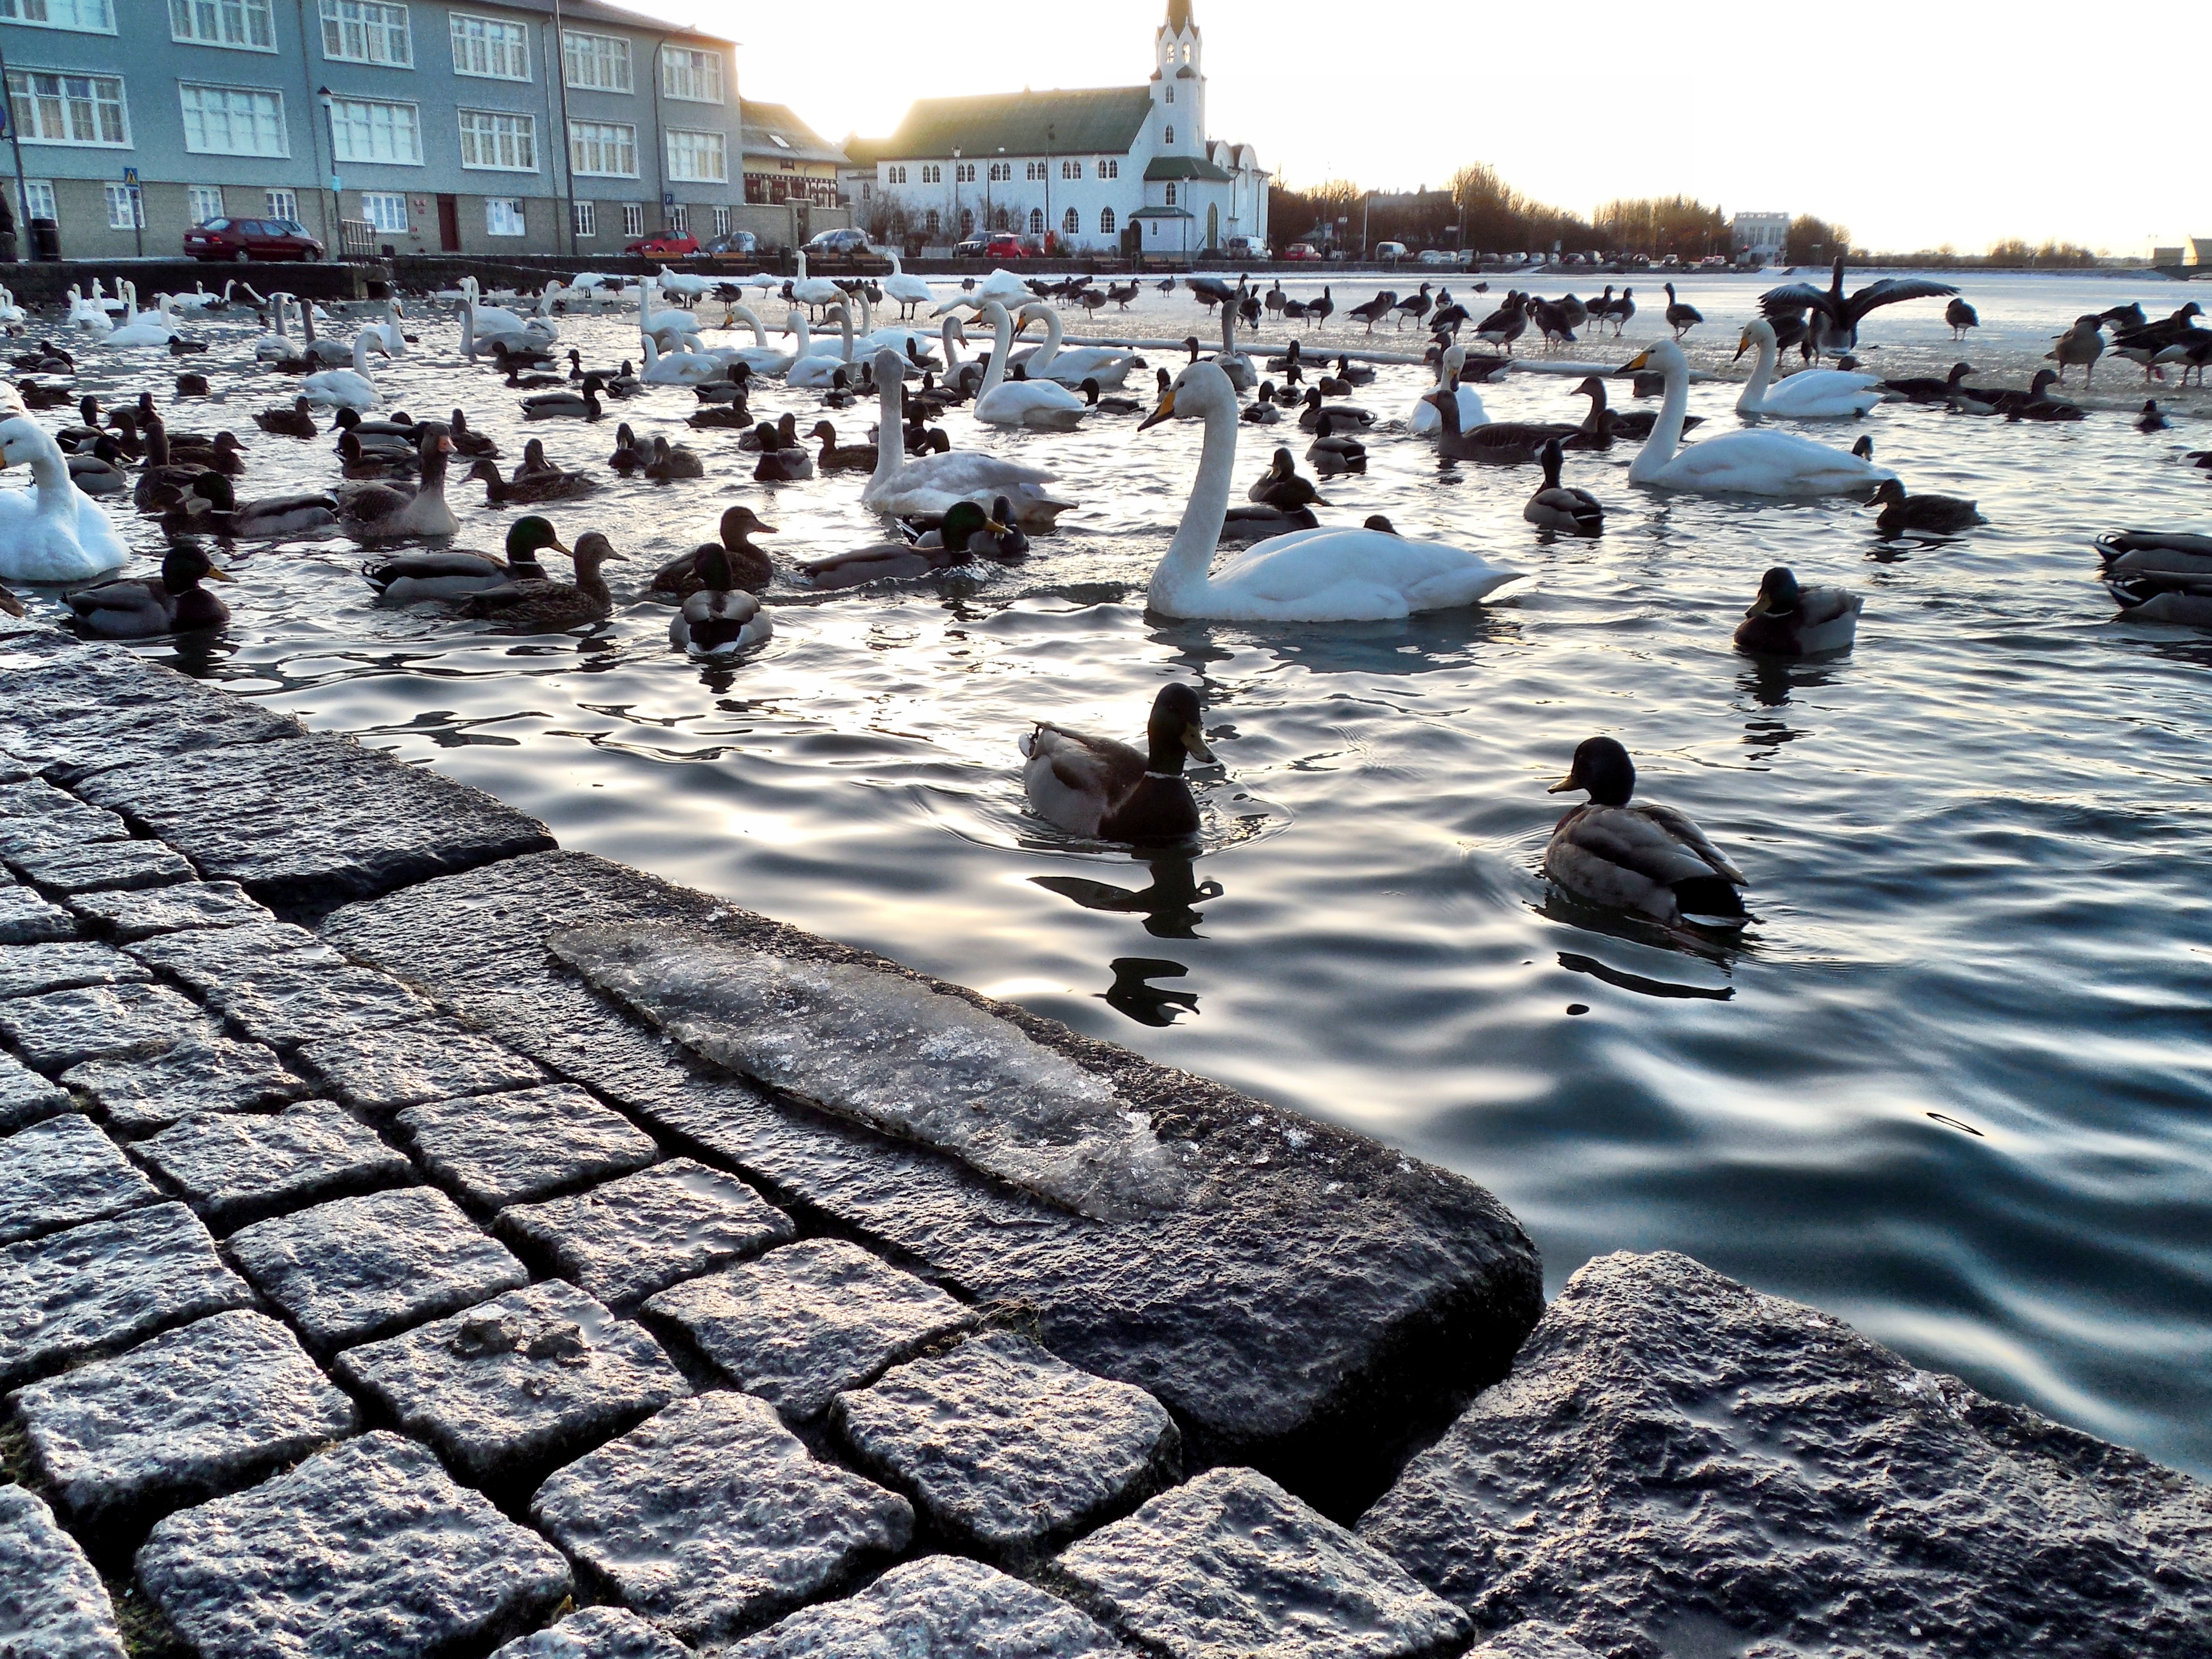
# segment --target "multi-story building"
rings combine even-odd
[[[14,149],[0,166],[21,160],[20,219],[55,218],[67,257],[175,254],[188,226],[218,216],[295,218],[337,251],[340,219],[369,224],[374,244],[403,252],[605,253],[651,230],[687,228],[702,240],[730,228],[742,201],[743,125],[733,43],[589,0],[0,0],[0,34]]]
[[[1733,254],[1742,263],[1779,261],[1787,240],[1790,215],[1779,212],[1739,212],[1730,220],[1730,238]]]

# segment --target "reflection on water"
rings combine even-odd
[[[1048,464],[1082,505],[1019,566],[825,598],[774,590],[775,637],[744,659],[702,668],[667,653],[665,608],[630,594],[587,636],[520,641],[368,603],[356,548],[331,540],[225,553],[236,621],[227,641],[149,652],[488,790],[546,820],[565,845],[610,855],[957,981],[1455,1168],[1498,1191],[1540,1242],[1553,1287],[1594,1251],[1670,1247],[1838,1313],[1926,1362],[2198,1470],[2212,1470],[2212,1024],[2207,1021],[2210,640],[2143,623],[2115,624],[2087,540],[2117,524],[2212,528],[2206,478],[2179,464],[2212,398],[2191,392],[2162,445],[2103,411],[2068,432],[1887,407],[1865,424],[1911,488],[1974,496],[1990,523],[1943,543],[1882,544],[1863,507],[1653,498],[1625,482],[1632,448],[1570,458],[1566,477],[1607,503],[1604,538],[1548,544],[1520,520],[1534,468],[1437,468],[1429,450],[1378,430],[1368,475],[1331,481],[1332,519],[1448,536],[1527,569],[1538,584],[1504,605],[1395,623],[1268,629],[1146,617],[1141,585],[1166,544],[1197,458],[1196,429],[1107,417],[1068,437],[981,432],[957,413],[952,438]],[[1644,796],[1687,810],[1750,874],[1756,922],[1738,939],[1676,934],[1548,895],[1540,858],[1563,803],[1543,793],[1579,739],[1602,730],[1635,752]],[[1144,858],[1054,836],[1024,811],[1017,742],[1041,718],[1133,741],[1166,678],[1199,685],[1218,765],[1194,775],[1206,827],[1199,857]],[[698,449],[708,477],[659,488],[617,482],[552,515],[564,533],[608,532],[631,580],[696,544],[738,500],[777,525],[783,566],[875,538],[851,477],[763,488],[724,434],[688,430],[689,393],[665,389],[623,406],[620,417]],[[1749,661],[1729,641],[1767,566],[1866,594],[1856,650],[1817,665]],[[2019,382],[2074,315],[2137,295],[2094,280],[1978,281],[1979,378]],[[424,351],[376,372],[419,412],[468,402],[473,423],[520,453],[513,396],[450,359],[448,321],[420,318]],[[244,429],[255,495],[328,477],[328,449],[252,429],[265,381],[179,422]],[[1956,357],[1936,307],[1901,307],[1869,325],[1869,360],[1887,374],[1943,372]],[[1573,378],[1523,375],[1482,391],[1494,418],[1580,418]],[[1760,280],[1693,278],[1683,295],[1707,314],[1723,360]],[[536,431],[562,465],[599,465],[607,432],[550,422]],[[136,371],[88,364],[89,388],[167,392],[167,358]],[[509,520],[457,488],[465,545],[496,547]],[[1363,402],[1399,418],[1424,377],[1388,368]],[[588,356],[623,351],[619,322],[568,325]],[[1731,389],[1699,384],[1692,405],[1726,431]],[[755,407],[811,417],[813,398],[770,388]],[[1239,486],[1260,471],[1267,446],[1245,444]]]

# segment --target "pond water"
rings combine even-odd
[[[1595,1252],[1669,1248],[1836,1313],[1922,1362],[2203,1474],[2212,1473],[2212,1033],[2206,1018],[2209,637],[2116,620],[2087,541],[2119,526],[2212,529],[2212,480],[2179,459],[2212,436],[2212,398],[2167,390],[2175,430],[2137,434],[2141,372],[2108,357],[2081,424],[2015,424],[1888,405],[1859,425],[1911,487],[1975,496],[1989,523],[1950,541],[1881,542],[1865,507],[1665,497],[1626,484],[1632,446],[1570,463],[1609,509],[1601,539],[1548,543],[1520,520],[1534,470],[1445,467],[1401,429],[1424,374],[1387,367],[1359,400],[1382,416],[1368,475],[1328,486],[1339,522],[1376,513],[1523,568],[1536,583],[1503,604],[1384,625],[1234,627],[1147,617],[1141,585],[1171,535],[1197,459],[1198,428],[1102,416],[1073,435],[1005,434],[951,415],[953,441],[1042,460],[1082,506],[1022,564],[961,581],[813,596],[780,578],[773,640],[734,665],[704,670],[668,653],[665,607],[635,597],[649,573],[742,500],[774,524],[782,565],[875,538],[854,474],[763,488],[727,432],[690,434],[708,476],[660,487],[606,473],[613,425],[537,427],[556,460],[599,469],[598,494],[551,510],[566,539],[601,528],[623,553],[611,621],[580,635],[516,641],[434,615],[375,610],[343,541],[240,550],[225,639],[147,652],[487,790],[548,822],[565,846],[601,853],[980,989],[1449,1166],[1497,1191],[1540,1242],[1553,1288]],[[1603,731],[1635,753],[1643,795],[1688,810],[1750,875],[1753,921],[1736,941],[1697,946],[1553,896],[1538,866],[1562,802],[1544,793],[1580,739]],[[1218,767],[1201,771],[1204,855],[1151,860],[1066,842],[1023,811],[1017,741],[1041,717],[1133,738],[1168,678],[1201,687]],[[1870,366],[2020,385],[2075,313],[2136,299],[2160,316],[2184,296],[2156,279],[1969,277],[1984,328],[1954,348],[1935,301],[1878,312],[1863,331]],[[1768,565],[1864,595],[1857,648],[1835,661],[1781,666],[1738,656],[1729,635]],[[238,428],[253,456],[242,495],[331,477],[330,444],[263,437],[247,418],[291,385],[244,368],[246,325],[208,326],[221,400],[177,413],[178,426]],[[519,456],[515,395],[459,359],[450,307],[416,303],[418,350],[377,373],[392,404],[433,416],[457,403]],[[1693,362],[1722,370],[1766,276],[1693,278]],[[1481,391],[1492,417],[1579,418],[1573,379],[1528,374]],[[1152,337],[1209,332],[1194,305],[1152,290],[1091,328]],[[684,434],[690,392],[662,388],[617,410],[644,431]],[[591,360],[635,354],[634,323],[615,316],[562,325]],[[1642,287],[1626,336],[1575,349],[1616,363],[1657,332],[1664,295]],[[173,363],[90,364],[88,390],[166,392]],[[1327,343],[1367,343],[1342,311],[1406,274],[1336,281]],[[507,520],[457,481],[465,544],[495,548]],[[819,396],[769,387],[755,409],[814,419]],[[1727,430],[1733,388],[1700,383],[1691,407]],[[1237,477],[1255,477],[1281,428],[1246,433]],[[856,439],[872,414],[832,415]]]

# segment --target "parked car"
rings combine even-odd
[[[758,247],[756,234],[747,231],[737,231],[713,240],[696,249],[690,257],[711,257],[750,258],[757,254]]]
[[[819,232],[805,245],[805,252],[811,256],[849,257],[867,252],[869,246],[865,232],[858,228],[846,228]]]
[[[1456,263],[1456,256],[1449,250],[1439,248],[1430,248],[1421,252],[1418,257],[1418,263],[1425,266],[1449,266]]]
[[[963,258],[1004,259],[1020,259],[1039,257],[1036,252],[1025,245],[1020,237],[1010,233],[997,233],[987,237],[973,237],[957,244],[954,251],[956,257]]]
[[[1286,248],[1283,256],[1285,261],[1296,262],[1319,261],[1322,256],[1310,243],[1298,242],[1291,245]]]
[[[246,261],[250,259],[317,261],[325,258],[325,246],[295,221],[278,219],[237,219],[223,217],[189,228],[183,238],[183,254],[198,260]]]
[[[1376,244],[1374,256],[1377,260],[1394,263],[1408,258],[1408,250],[1405,243],[1395,241],[1385,241]]]
[[[1242,235],[1231,235],[1224,240],[1224,251],[1226,257],[1234,259],[1266,260],[1271,257],[1267,245],[1261,239]]]
[[[695,238],[687,233],[663,231],[627,243],[623,251],[627,254],[663,258],[691,256],[698,252],[700,245]]]

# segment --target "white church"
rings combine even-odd
[[[846,192],[857,222],[887,238],[912,234],[934,247],[988,231],[1007,230],[1039,242],[1050,232],[1071,252],[1188,257],[1224,248],[1231,238],[1267,239],[1269,180],[1251,147],[1207,137],[1201,37],[1188,0],[1169,0],[1165,21],[1156,33],[1154,70],[1147,85],[918,100],[888,140],[848,139]]]

